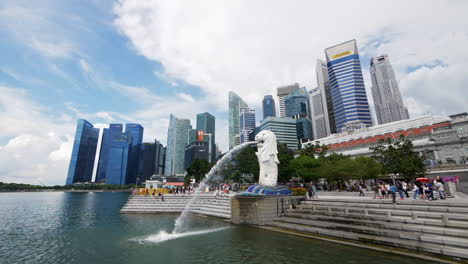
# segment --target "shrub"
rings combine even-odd
[[[291,192],[292,190],[292,195],[295,196],[305,196],[307,191],[305,188],[300,188],[301,187],[297,188],[290,188]]]

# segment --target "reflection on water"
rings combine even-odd
[[[170,263],[334,263],[424,263],[416,259],[345,246],[252,228],[233,226],[223,222],[201,217],[191,217],[190,222],[191,230],[176,237],[169,233],[174,229],[174,221],[177,215],[122,215],[118,212],[128,198],[128,193],[70,193],[52,192],[50,193],[0,193],[0,263]]]

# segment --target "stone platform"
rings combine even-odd
[[[468,260],[468,199],[457,199],[430,201],[398,200],[395,205],[389,200],[374,200],[370,198],[359,198],[329,197],[302,201],[297,208],[287,210],[284,215],[277,217],[271,222],[266,225],[279,230],[290,230],[304,234],[315,235],[373,244],[388,246],[422,253]]]
[[[305,197],[276,195],[237,195],[231,198],[231,213],[232,211],[231,222],[235,224],[260,225],[264,225],[274,220],[275,218],[284,214],[291,208],[297,205],[299,200]]]
[[[158,214],[161,213],[180,213],[185,209],[186,205],[192,197],[192,195],[165,195],[163,202],[159,196],[149,196],[135,195],[130,197],[128,201],[120,211],[122,213]],[[208,194],[199,194],[191,207],[190,212],[195,214],[199,214],[224,219],[231,219],[231,214],[230,197],[215,197],[210,193]]]

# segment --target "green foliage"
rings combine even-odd
[[[424,176],[426,171],[424,163],[424,157],[420,156],[415,152],[413,150],[413,144],[402,135],[401,134],[400,138],[393,141],[389,138],[385,140],[380,140],[378,146],[369,149],[373,151],[375,159],[383,164],[383,172],[386,174],[390,174],[399,175],[404,178],[411,179]]]
[[[306,181],[315,181],[321,178],[323,178],[321,174],[321,166],[322,162],[320,160],[304,155],[305,156],[300,156],[295,159],[291,162],[291,167],[293,170],[295,175],[293,176],[299,177],[305,180]]]
[[[232,180],[237,179],[240,181],[241,174],[248,174],[250,173],[254,175],[254,181],[258,181],[259,173],[259,166],[257,157],[255,153],[256,151],[256,147],[246,147],[234,156],[233,160],[235,165],[230,168],[231,170],[228,176],[228,178]]]
[[[292,195],[295,196],[305,196],[307,191],[305,188],[290,188],[291,192],[292,190]]]
[[[278,169],[278,182],[288,182],[291,178],[294,175],[295,171],[292,164],[291,163],[294,159],[294,154],[292,150],[287,148],[286,145],[282,144],[278,144],[278,159],[280,163],[279,162]],[[257,176],[258,178],[258,173]]]
[[[187,174],[188,176],[192,176],[195,178],[196,182],[200,182],[210,170],[211,169],[211,165],[205,160],[204,160],[197,159],[193,160],[189,167],[187,169]]]
[[[306,147],[299,151],[300,156],[307,156],[313,158],[323,158],[326,156],[328,149],[328,147],[324,145],[321,145],[318,143],[314,144],[310,144],[306,146]]]
[[[376,179],[381,173],[382,165],[371,158],[361,157],[354,159],[344,155],[334,153],[327,155],[328,148],[325,146],[316,145],[311,145],[300,151],[300,155],[293,161],[291,163],[294,170],[294,176],[299,177],[306,181],[316,181],[320,179],[325,179],[329,182],[342,184],[354,179]]]

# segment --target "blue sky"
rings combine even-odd
[[[369,68],[370,57],[385,53],[389,54],[405,101],[412,117],[429,113],[443,115],[467,111],[468,97],[464,95],[468,78],[466,72],[468,57],[468,22],[464,19],[468,4],[462,1],[419,1],[393,1],[382,6],[374,1],[362,1],[358,4],[345,1],[297,1],[290,3],[279,1],[190,1],[96,0],[78,1],[49,0],[37,1],[9,0],[0,2],[0,131],[0,181],[54,184],[64,184],[77,118],[84,118],[101,128],[112,122],[138,122],[145,127],[145,141],[159,140],[166,141],[169,114],[191,119],[194,126],[196,113],[208,111],[217,117],[217,144],[227,151],[227,92],[233,90],[257,111],[257,121],[262,116],[260,105],[264,94],[274,94],[276,87],[297,82],[309,89],[315,86],[315,59],[324,59],[324,48],[352,39],[357,39],[369,98],[371,103]]]

